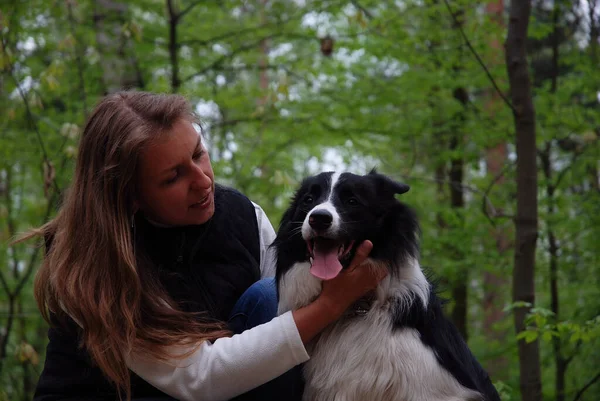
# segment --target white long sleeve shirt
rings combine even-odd
[[[212,343],[204,342],[190,357],[168,363],[154,360],[145,355],[131,355],[128,361],[129,368],[142,378],[165,393],[182,401],[214,401],[227,400],[244,393],[279,376],[295,366],[308,360],[309,356],[303,344],[291,312],[287,312],[269,322],[228,338],[220,338]],[[269,246],[275,238],[275,232],[265,213],[258,205],[254,204],[258,223],[261,253],[261,277],[272,277],[275,273],[275,253]],[[185,349],[173,347],[174,354],[184,353]]]
[[[276,259],[275,250],[269,247],[275,239],[276,234],[268,218],[261,207],[257,203],[252,202],[254,206],[257,219],[259,234],[260,256],[260,264],[261,278],[271,277],[275,276]]]

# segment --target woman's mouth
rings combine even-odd
[[[209,192],[204,198],[199,201],[195,203],[190,206],[192,208],[201,208],[199,209],[205,208],[209,206],[211,202],[211,198],[212,192]]]

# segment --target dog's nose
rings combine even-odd
[[[313,229],[318,230],[324,230],[328,228],[332,225],[333,216],[329,211],[325,210],[314,210],[309,217],[309,224]]]

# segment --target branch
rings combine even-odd
[[[582,341],[580,339],[576,344],[574,349],[571,355],[568,357],[564,359],[565,366],[569,365],[576,355],[577,355],[581,345],[582,345]]]
[[[28,119],[30,124],[34,130],[39,143],[43,158],[43,162],[50,172],[53,168],[48,157],[47,153],[41,134],[35,121],[35,118],[30,108],[29,103],[25,94],[19,82],[15,76],[13,66],[9,59],[10,58],[6,58],[7,68],[9,74],[14,83],[18,90],[19,94],[23,101],[25,106]],[[56,192],[59,192],[60,190],[55,177],[51,177],[51,180]],[[3,38],[1,42],[4,50],[6,47],[6,43]]]
[[[560,149],[567,151],[572,151],[573,153],[569,164],[563,169],[558,173],[556,180],[552,185],[553,189],[559,188],[558,187],[568,171],[573,167],[575,163],[592,145],[577,147],[577,145],[573,145],[574,148],[566,150],[563,148]],[[546,152],[545,150],[537,149],[537,154],[542,160],[543,163],[545,158],[547,158]],[[557,139],[558,142],[564,139]],[[549,159],[547,162],[550,163]]]
[[[371,12],[365,7],[355,0],[351,0],[351,3],[366,16],[369,20],[373,20],[375,17],[372,12]],[[376,34],[383,38],[389,38],[384,34],[383,34],[381,30],[377,25],[373,27],[357,33],[357,34],[353,36],[357,36],[371,32]],[[386,26],[389,22],[398,20],[395,18],[383,21],[382,26]],[[341,35],[337,38],[348,37],[353,37],[348,35]],[[378,25],[380,24],[375,24]]]
[[[0,345],[0,373],[2,370],[2,364],[7,354],[6,349],[7,351],[8,341],[12,327],[14,316],[14,297],[10,294],[8,294],[9,305],[9,309],[7,321],[5,329],[7,333],[1,338]]]
[[[24,103],[29,120],[36,134],[42,153],[44,162],[49,165],[49,161],[46,149],[40,133],[37,126],[35,122],[35,118],[30,108],[27,98],[20,85],[13,73],[12,67],[9,67],[9,72],[12,79],[17,88],[20,95]]]
[[[74,53],[78,72],[80,94],[83,108],[84,120],[87,120],[87,101],[85,89],[84,72],[83,68],[82,59],[81,43],[77,38],[75,34],[75,22],[72,10],[72,2],[67,0],[68,16],[71,34],[76,42]]]
[[[15,296],[10,290],[8,283],[1,269],[0,272],[0,282],[5,290],[8,298],[8,315],[5,327],[6,331],[4,335],[0,337],[0,372],[2,369],[2,365],[3,361],[6,356],[6,350],[14,316],[14,304]],[[10,235],[12,230],[14,233],[14,226],[11,222],[11,201],[10,197],[11,185],[11,177],[10,166],[6,178],[6,195],[8,214],[8,223],[9,233]],[[14,258],[14,251],[13,256]]]
[[[299,137],[295,137],[281,143],[277,145],[266,155],[259,162],[254,164],[259,166],[259,168],[264,169],[266,163],[267,163],[283,151],[287,149],[297,141]],[[261,145],[260,140],[256,140],[248,153],[253,153],[257,147]],[[244,171],[246,170],[243,161],[238,170]],[[246,161],[250,161],[247,158]]]
[[[15,288],[13,294],[15,298],[20,295],[20,293],[29,279],[34,269],[35,263],[37,259],[38,254],[41,247],[37,246],[32,253],[26,270],[24,274],[21,278],[18,284]],[[50,206],[54,203],[53,199],[49,204],[48,210],[52,210]],[[43,221],[47,220],[48,213],[46,213],[46,217]]]
[[[5,292],[9,297],[10,298],[11,294],[10,287],[9,289],[8,283],[5,278],[3,273],[1,269],[0,271],[0,283]]]
[[[265,158],[262,160],[267,160],[265,161],[271,160],[275,157],[281,152],[285,151],[287,149],[296,142],[297,142],[298,138],[299,137],[295,137],[289,139],[273,148],[273,150],[267,154]]]
[[[577,401],[581,398],[585,391],[587,391],[593,384],[599,380],[600,380],[600,373],[599,373],[589,381],[578,392],[574,398],[573,401]]]
[[[24,275],[20,278],[19,282],[12,292],[0,270],[0,280],[7,293],[9,300],[9,306],[8,321],[6,327],[6,334],[2,337],[2,341],[0,343],[0,372],[2,369],[2,360],[6,354],[6,348],[8,344],[8,340],[12,326],[12,321],[15,316],[14,311],[14,301],[17,299],[34,270],[35,263],[41,247],[37,246],[34,250],[29,260],[27,268]],[[43,221],[47,221],[57,196],[58,192],[56,192],[51,195]]]
[[[370,19],[374,18],[373,17],[372,13],[365,8],[365,7],[358,3],[358,1],[354,0],[351,1],[351,2],[354,6],[360,10]]]
[[[179,16],[176,11],[173,2],[173,0],[166,0],[166,3],[169,17],[171,20],[176,22]]]
[[[172,0],[167,0],[167,4],[169,16],[168,25],[169,23],[169,44],[168,48],[170,57],[171,67],[171,91],[174,93],[178,92],[181,82],[179,76],[178,44],[177,43],[177,27],[180,14],[177,14]]]
[[[504,175],[508,170],[508,169],[513,167],[513,164],[506,164],[503,168],[493,179],[484,192],[484,196],[482,199],[482,209],[483,213],[493,226],[495,227],[496,225],[492,218],[499,217],[509,217],[501,213],[497,213],[497,212],[493,205],[489,200],[489,194],[494,186]],[[488,207],[491,208],[492,217],[488,212]]]
[[[217,71],[237,72],[242,71],[250,71],[257,70],[261,71],[268,70],[274,70],[281,69],[287,71],[288,73],[289,69],[283,65],[271,64],[266,64],[264,65],[250,65],[228,66],[222,66],[214,69]]]
[[[479,189],[475,187],[468,185],[460,183],[462,182],[447,180],[449,179],[443,179],[423,177],[404,175],[404,179],[411,180],[418,180],[438,183],[443,184],[447,184],[455,188],[459,188],[463,190],[469,191],[473,193],[481,195],[484,199],[492,208],[492,210],[495,210],[491,201],[487,195]],[[501,213],[497,213],[493,216],[496,218],[507,218],[514,219],[514,216]],[[494,227],[495,225],[494,221],[488,217],[488,218]]]
[[[281,30],[282,26],[293,20],[298,17],[294,16],[287,19],[282,20],[272,23],[266,23],[234,31],[230,31],[213,37],[208,39],[203,40],[199,39],[192,39],[179,41],[180,45],[196,45],[205,46],[211,43],[238,36],[243,35],[261,30],[261,29],[277,27]]]
[[[298,123],[303,123],[307,122],[314,121],[314,119],[310,117],[284,118],[278,117],[270,118],[266,118],[266,114],[267,113],[252,117],[246,117],[234,119],[227,120],[212,124],[209,128],[218,127],[222,127],[233,126],[242,123],[251,123],[256,122],[267,123],[275,121],[282,121]]]
[[[577,152],[572,156],[570,164],[562,170],[560,172],[557,177],[556,181],[554,184],[554,188],[557,188],[568,170],[572,167],[576,161],[585,151],[588,147],[585,148],[579,152]]]
[[[432,182],[440,184],[446,184],[454,188],[468,191],[472,193],[481,195],[483,199],[484,205],[487,204],[492,209],[494,218],[505,218],[514,219],[515,216],[497,212],[491,200],[488,195],[489,189],[482,191],[478,188],[464,184],[460,182],[444,179],[433,178],[414,176],[406,174],[400,174],[404,179],[411,180],[418,180]],[[343,130],[344,134],[353,139],[352,132],[357,132],[362,133],[369,132],[373,132],[381,134],[389,134],[392,132],[374,131],[370,128],[362,128],[354,129],[346,127]],[[341,129],[336,128],[323,121],[318,121],[322,126],[331,131],[341,131]],[[484,209],[484,214],[495,228],[495,223],[491,217],[487,214],[487,210]],[[495,182],[500,178],[495,178]],[[385,160],[381,162],[385,164]]]
[[[405,176],[406,179],[411,179],[418,180],[427,181],[444,184],[447,184],[455,188],[460,188],[482,196],[483,202],[488,204],[491,209],[492,209],[494,218],[503,218],[514,219],[515,216],[497,212],[490,199],[486,193],[477,188],[457,182],[445,179],[429,178],[425,177],[409,176]],[[495,223],[493,219],[484,210],[484,214],[488,219],[495,228]]]
[[[8,234],[10,238],[14,237],[16,230],[15,226],[15,222],[13,218],[14,214],[12,204],[11,192],[13,187],[12,183],[13,177],[12,170],[11,166],[7,166],[6,171],[5,191],[6,210],[7,220]],[[13,275],[16,279],[18,276],[18,255],[16,251],[13,251],[11,257],[12,255],[13,271]]]
[[[202,69],[184,78],[181,82],[187,82],[195,77],[203,75],[209,71],[215,69],[227,60],[242,52],[252,49],[258,46],[265,38],[263,38],[256,42],[251,43],[240,47],[227,54],[220,57],[210,64]]]
[[[259,30],[260,27],[254,27],[234,32],[230,32],[204,40],[196,39],[192,39],[179,41],[178,46],[180,47],[185,45],[188,46],[194,45],[195,46],[203,46],[226,39],[230,37],[242,35],[242,34]],[[275,38],[282,37],[288,39],[311,40],[318,41],[317,37],[294,32],[278,32],[270,33],[270,34],[259,39],[258,42]]]
[[[194,1],[183,10],[176,16],[176,19],[179,20],[181,19],[188,13],[196,6],[204,2],[204,0],[196,0],[198,1]]]
[[[512,104],[499,88],[496,82],[487,68],[485,64],[476,51],[469,40],[464,31],[457,20],[455,15],[452,10],[447,0],[443,0],[446,6],[450,15],[454,22],[456,27],[460,32],[467,46],[473,54],[478,62],[485,72],[488,78],[491,82],[496,91],[503,100],[512,111],[516,114],[516,110]]]

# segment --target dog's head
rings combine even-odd
[[[392,264],[398,262],[404,256],[416,256],[418,251],[417,247],[418,224],[412,211],[405,205],[397,200],[395,195],[406,193],[409,189],[408,185],[397,182],[381,174],[373,172],[363,176],[347,173],[322,173],[304,180],[294,196],[290,206],[283,216],[275,243],[278,255],[278,275],[297,262],[311,261],[311,274],[325,280],[335,277],[343,268],[348,267],[358,245],[366,239],[372,241],[374,246],[370,258],[379,259]]]

